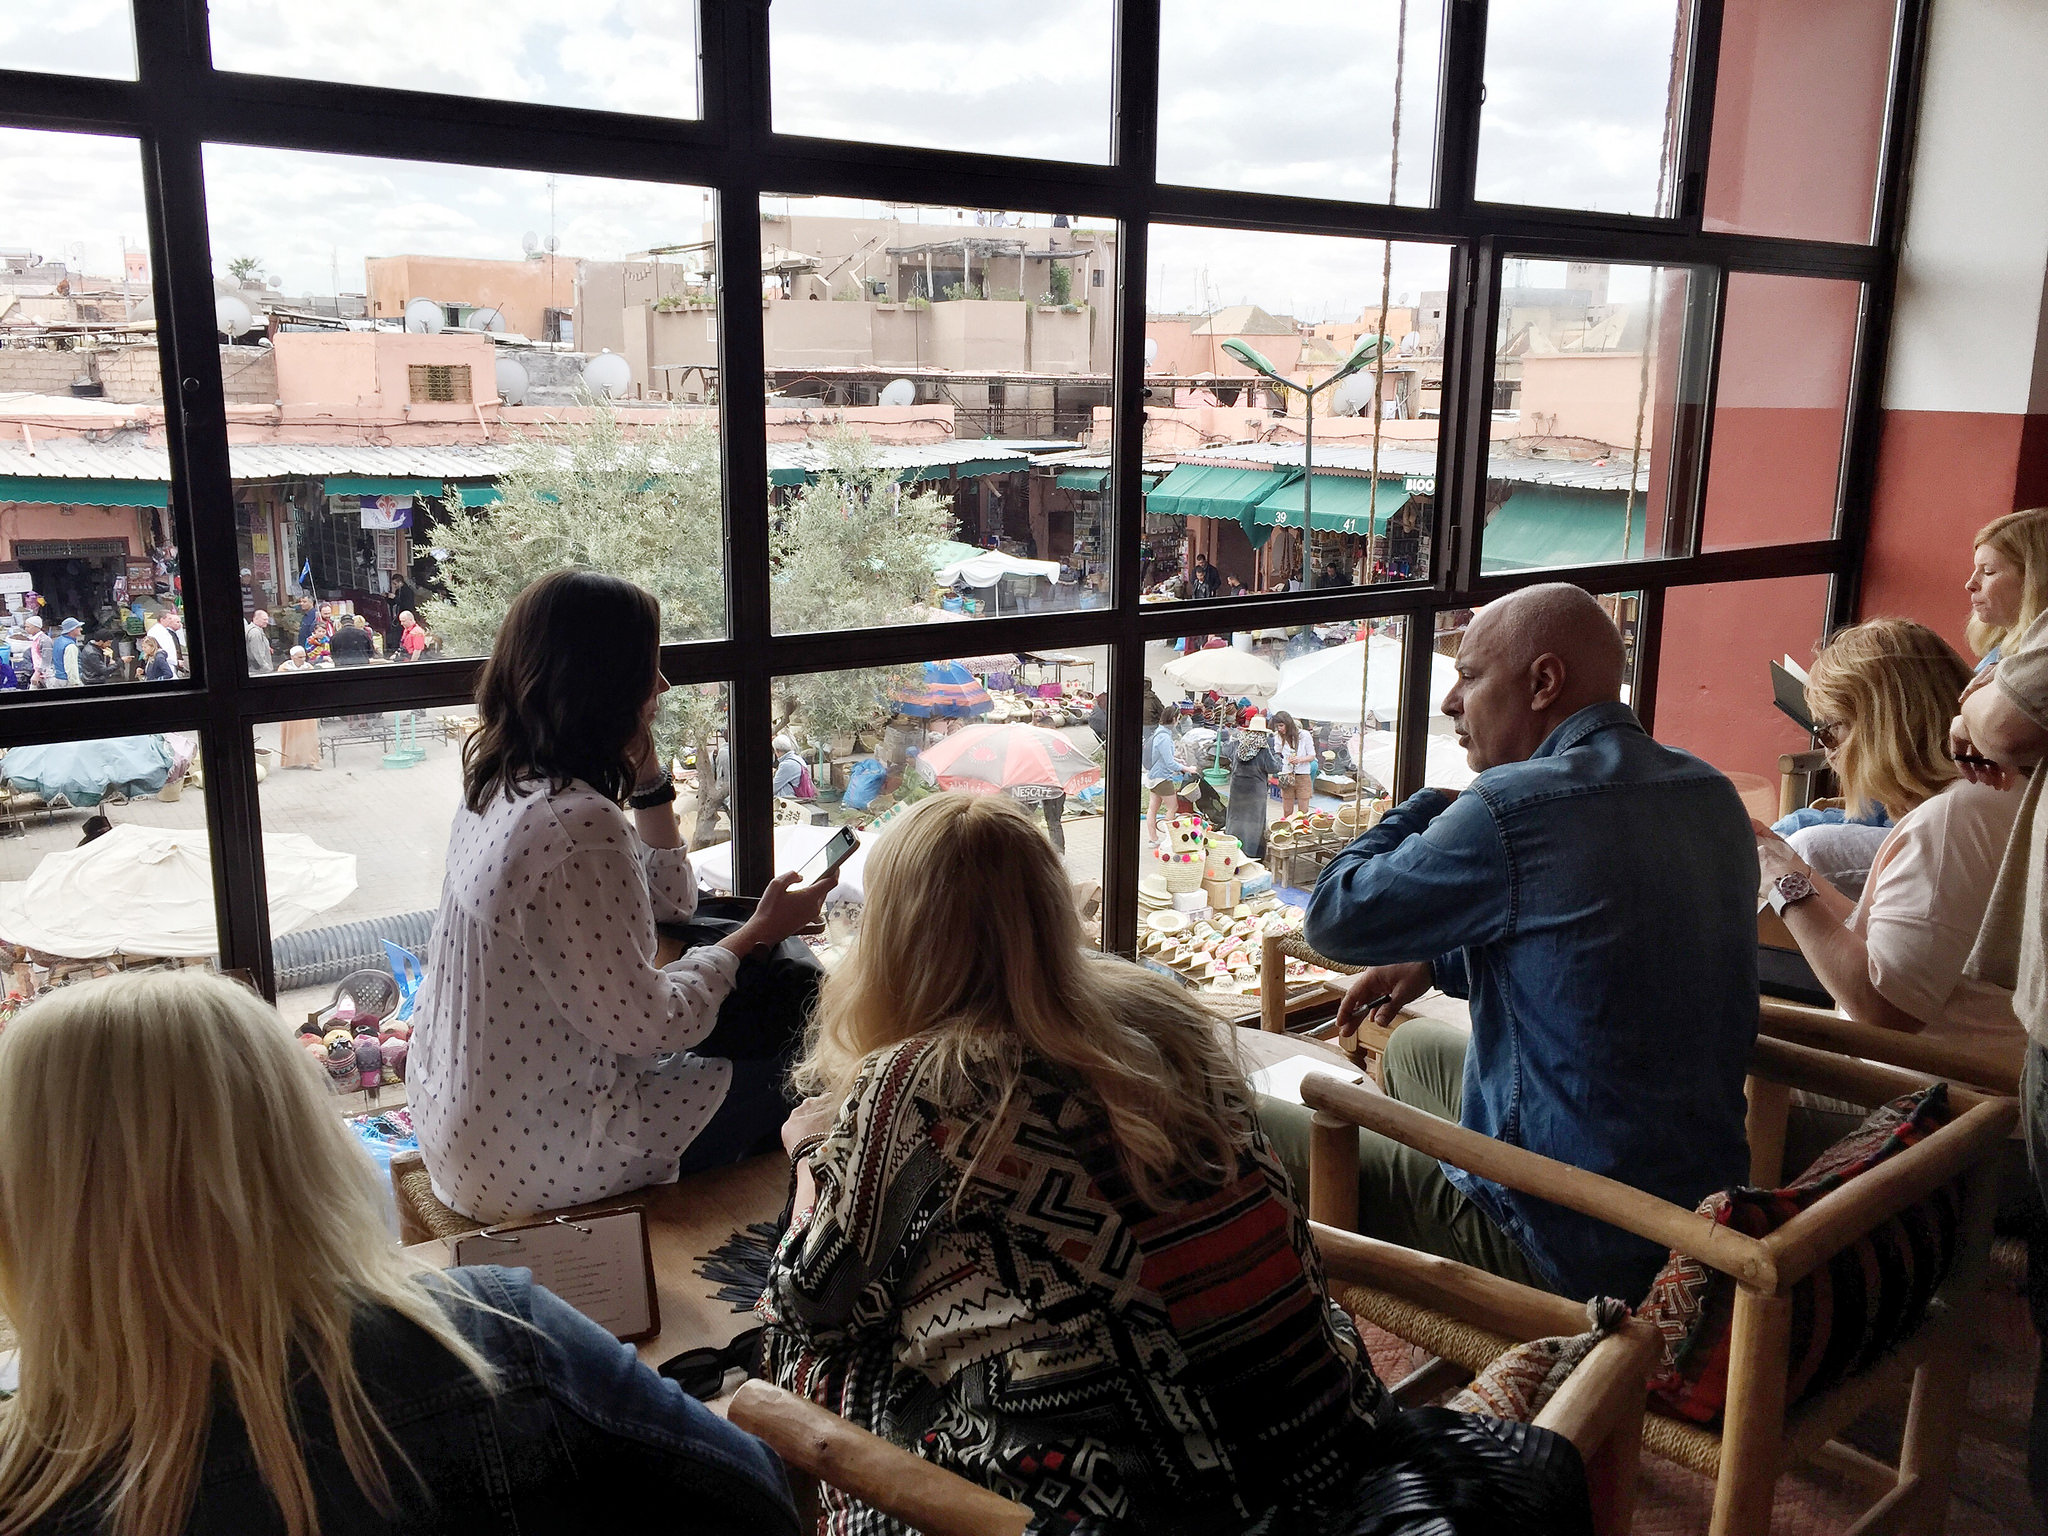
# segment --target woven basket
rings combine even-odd
[[[1184,860],[1161,860],[1159,869],[1169,893],[1179,894],[1197,891],[1202,886],[1205,869],[1205,862],[1200,857]]]

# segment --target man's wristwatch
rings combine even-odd
[[[1815,895],[1815,887],[1805,874],[1795,871],[1780,876],[1771,883],[1767,891],[1767,900],[1774,913],[1782,917],[1785,908]]]
[[[650,809],[660,805],[671,803],[676,799],[676,790],[671,775],[665,771],[659,779],[644,787],[636,787],[625,802],[631,810],[638,811]]]

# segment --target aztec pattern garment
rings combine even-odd
[[[1511,1512],[1527,1531],[1583,1529],[1584,1486],[1575,1452],[1544,1432],[1473,1419],[1418,1434],[1389,1400],[1345,1316],[1329,1303],[1318,1256],[1279,1162],[1254,1130],[1228,1183],[1171,1188],[1154,1210],[1129,1189],[1099,1109],[1044,1063],[1028,1063],[1021,1089],[998,1120],[977,1093],[950,1093],[931,1042],[920,1038],[875,1055],[861,1075],[830,1134],[811,1156],[818,1204],[783,1240],[762,1299],[769,1378],[931,1461],[1027,1504],[1043,1531],[1221,1533],[1295,1530],[1478,1531]],[[893,1536],[904,1527],[828,1489],[820,1528],[837,1536]],[[1394,1446],[1418,1451],[1427,1468],[1386,1461]],[[1443,1520],[1484,1504],[1484,1519]]]

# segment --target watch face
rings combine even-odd
[[[1814,895],[1814,888],[1806,876],[1796,871],[1780,876],[1776,883],[1777,891],[1783,900],[1789,902],[1801,900]]]

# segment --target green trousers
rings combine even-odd
[[[1450,1182],[1435,1159],[1371,1131],[1358,1131],[1360,1179],[1357,1231],[1378,1239],[1447,1258],[1545,1290],[1514,1240]],[[1394,1032],[1385,1057],[1384,1086],[1388,1096],[1452,1122],[1459,1118],[1467,1033],[1455,1025],[1427,1019],[1409,1019]],[[1257,1112],[1265,1133],[1288,1171],[1303,1205],[1308,1189],[1311,1110],[1296,1102],[1258,1095]]]

